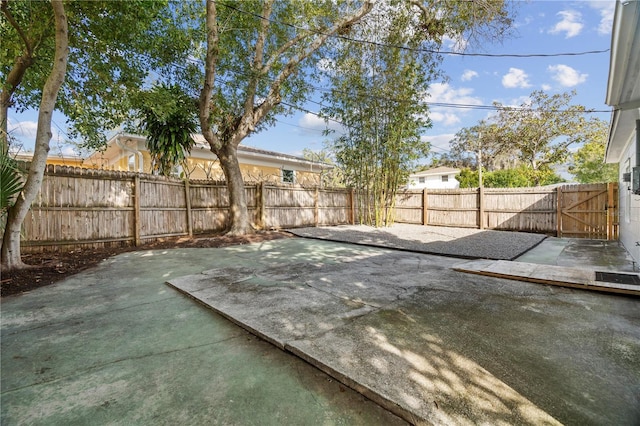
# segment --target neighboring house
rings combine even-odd
[[[79,156],[55,154],[49,153],[47,157],[46,165],[47,164],[59,166],[80,167],[84,167],[84,159]],[[15,154],[14,159],[21,161],[31,161],[33,157],[33,152],[29,153],[21,153]]]
[[[258,181],[307,185],[320,185],[322,173],[334,167],[328,164],[311,161],[300,157],[239,145],[238,150],[238,159],[245,182]],[[95,152],[86,158],[61,158],[49,155],[46,164],[52,164],[88,168],[151,173],[151,157],[146,145],[146,138],[138,135],[122,133],[114,136],[108,141],[104,150]],[[225,178],[217,158],[201,135],[194,135],[196,144],[188,154],[184,165],[176,166],[175,175],[186,175],[191,179],[214,180],[223,181]],[[23,160],[30,160],[32,154],[21,156]]]
[[[456,175],[460,173],[460,169],[447,167],[439,167],[412,174],[409,177],[407,188],[410,189],[454,189],[459,187],[459,183],[455,178]]]
[[[640,264],[640,1],[616,1],[612,33],[610,64],[606,98],[606,103],[613,107],[608,144],[606,150],[606,163],[619,163],[620,176],[619,197],[619,229],[620,241],[635,260]]]

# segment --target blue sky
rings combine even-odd
[[[432,84],[428,101],[473,105],[490,105],[495,101],[508,105],[520,105],[533,90],[543,90],[550,94],[576,90],[575,102],[592,109],[610,111],[604,103],[609,65],[609,52],[578,56],[536,57],[527,58],[460,56],[446,56],[442,66],[449,80]],[[501,54],[547,54],[570,53],[609,49],[614,1],[540,1],[518,2],[514,34],[500,43],[467,48],[466,53]],[[243,144],[264,149],[297,155],[305,148],[321,150],[327,137],[321,134],[326,125],[323,120],[312,114],[300,112],[294,115],[279,117],[276,126],[246,139]],[[432,143],[434,153],[447,152],[449,141],[459,129],[473,125],[490,114],[488,110],[432,107],[429,115],[434,125],[423,136]],[[10,110],[9,128],[13,135],[20,139],[26,149],[32,149],[35,132],[36,113],[30,110],[20,115]],[[65,118],[57,113],[54,117],[52,153],[70,155],[72,148],[64,143]],[[312,103],[303,106],[309,111],[318,112],[319,105]],[[598,118],[609,121],[610,112],[595,113]]]

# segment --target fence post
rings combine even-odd
[[[133,191],[134,195],[134,242],[135,246],[139,246],[141,243],[140,216],[140,206],[141,202],[140,197],[141,197],[140,188],[140,178],[137,173],[134,178],[133,186],[134,185]]]
[[[190,185],[189,180],[187,177],[184,181],[185,189],[186,212],[187,220],[187,226],[189,238],[193,236],[192,214],[190,198]]]
[[[613,224],[614,218],[614,214],[616,211],[614,207],[615,203],[614,198],[614,183],[610,182],[607,186],[608,197],[606,213],[607,217],[607,240],[614,240]]]
[[[423,212],[422,219],[422,225],[428,225],[428,196],[427,189],[425,188],[423,189],[422,206],[422,214]]]
[[[266,229],[266,213],[265,204],[266,200],[265,187],[264,181],[261,181],[258,186],[257,208],[258,210],[259,224],[261,229]]]
[[[354,196],[355,196],[353,188],[350,188],[350,193],[349,191],[350,197],[350,224],[353,225],[355,224],[355,203]]]
[[[562,237],[562,204],[561,206],[562,200],[562,188],[560,185],[558,188],[557,186],[556,196],[557,216],[556,220],[557,222],[556,226],[557,230],[557,237],[560,238]]]
[[[484,188],[479,186],[478,191],[478,228],[482,230],[483,228],[484,230]]]
[[[318,186],[315,187],[314,198],[314,219],[315,227],[318,227],[319,223],[319,191]]]

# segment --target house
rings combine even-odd
[[[619,163],[620,174],[619,179],[619,237],[621,242],[637,263],[640,263],[640,1],[623,1],[617,0],[615,6],[614,19],[613,23],[609,73],[606,97],[606,103],[613,107],[609,137],[606,149],[605,159],[606,163]]]
[[[46,164],[51,165],[57,166],[80,167],[84,167],[84,163],[85,159],[80,156],[76,155],[67,155],[52,153],[50,152],[47,157]],[[12,156],[17,160],[29,162],[33,159],[33,153],[19,153]]]
[[[460,169],[447,167],[438,167],[411,174],[409,177],[407,188],[410,189],[454,189],[459,187],[459,183],[455,178],[456,175],[460,173]]]
[[[312,161],[296,156],[239,145],[238,150],[238,158],[244,181],[300,184],[305,185],[320,185],[322,174],[331,169],[331,165]],[[108,140],[105,150],[95,152],[85,158],[49,156],[46,164],[63,165],[77,167],[147,173],[151,173],[151,157],[146,144],[146,138],[139,135],[119,133]],[[225,178],[218,159],[211,151],[202,135],[194,135],[195,145],[187,155],[184,165],[176,166],[176,175],[183,175],[195,180],[212,180],[223,181]],[[20,159],[29,161],[32,154],[22,155]]]

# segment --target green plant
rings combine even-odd
[[[4,217],[9,208],[15,203],[15,200],[22,189],[24,181],[23,176],[24,172],[16,161],[6,153],[0,152],[0,216]]]

